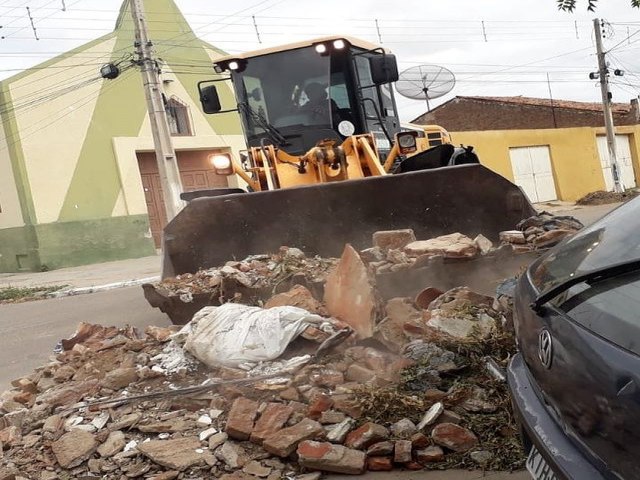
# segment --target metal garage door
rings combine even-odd
[[[523,189],[531,202],[535,203],[556,200],[557,196],[555,186],[550,157],[549,146],[531,146],[529,147],[518,147],[509,149],[515,183]]]
[[[632,157],[630,147],[629,135],[615,135],[617,160],[621,170],[621,179],[626,189],[633,188],[636,186],[635,175],[632,162]],[[605,183],[605,187],[607,191],[614,191],[613,179],[608,160],[609,156],[606,136],[597,136],[597,145],[603,172]]]

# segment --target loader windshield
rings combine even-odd
[[[303,127],[307,126],[331,128],[331,103],[329,99],[330,73],[330,56],[320,56],[312,47],[289,51],[279,52],[250,59],[245,70],[241,74],[242,82],[233,82],[241,88],[238,94],[260,117],[283,133],[291,127]],[[253,119],[246,117],[244,120],[248,138],[263,136],[266,129]]]

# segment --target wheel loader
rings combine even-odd
[[[243,187],[183,193],[188,204],[165,228],[163,238],[163,278],[220,265],[231,259],[241,259],[251,254],[276,251],[282,245],[295,246],[312,255],[339,256],[346,242],[358,247],[369,247],[373,231],[412,228],[419,239],[457,232],[473,236],[481,233],[495,241],[500,231],[512,229],[519,221],[536,213],[519,187],[480,164],[471,147],[454,147],[446,130],[438,126],[415,126],[405,128],[400,124],[392,84],[399,78],[395,55],[381,47],[352,37],[332,36],[216,59],[213,70],[222,76],[198,84],[203,111],[207,114],[240,114],[248,150],[237,160],[230,155],[212,155],[211,161],[218,174],[239,176]],[[237,103],[222,106],[217,84],[231,81]]]

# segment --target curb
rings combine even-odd
[[[121,288],[141,285],[145,283],[152,283],[160,280],[160,276],[155,276],[138,279],[130,280],[95,286],[70,288],[61,290],[56,292],[53,292],[46,297],[50,298],[59,298],[85,294],[96,293]]]

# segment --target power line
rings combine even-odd
[[[18,142],[24,140],[58,122],[75,111],[76,110],[89,103],[99,96],[111,90],[125,78],[129,72],[126,72],[99,91],[88,95],[73,103],[67,106],[68,111],[64,113],[50,122],[40,127],[39,125],[55,116],[58,112],[56,112],[25,128],[20,131],[13,134],[6,138],[6,146],[0,149],[0,151],[7,150]]]

